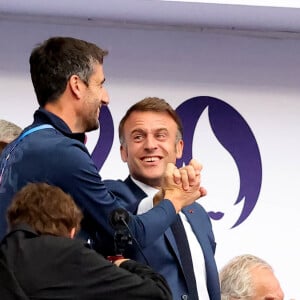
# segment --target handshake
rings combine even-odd
[[[153,200],[154,205],[158,203],[163,199],[167,199],[172,202],[177,213],[184,207],[189,205],[195,202],[199,198],[205,196],[207,193],[206,189],[200,186],[201,182],[201,175],[202,165],[194,159],[192,159],[189,164],[185,166],[178,169],[174,164],[168,163],[161,185],[160,190],[155,196]]]

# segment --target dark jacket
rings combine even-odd
[[[29,182],[43,182],[60,187],[65,192],[70,194],[82,210],[84,215],[81,235],[84,239],[96,242],[96,247],[103,255],[112,255],[113,245],[111,238],[114,232],[108,219],[112,211],[120,206],[122,195],[118,198],[111,194],[103,183],[84,143],[85,134],[73,134],[64,121],[53,114],[43,109],[35,111],[33,124],[24,130],[25,132],[42,124],[49,124],[54,127],[36,131],[24,137],[20,143],[18,139],[5,148],[0,157],[0,173],[4,169],[2,180],[0,184],[0,241],[6,233],[6,211],[14,194]],[[142,247],[149,245],[174,222],[176,215],[175,209],[169,200],[163,200],[159,205],[144,216],[131,216],[129,223],[131,231]],[[106,242],[109,236],[111,242]]]
[[[47,235],[38,235],[27,225],[17,227],[5,237],[0,246],[0,295],[2,300],[44,299],[101,300],[110,299],[114,300],[135,299],[145,300],[172,299],[170,291],[163,277],[155,273],[148,267],[131,260],[124,262],[118,267],[106,260],[99,254],[93,250],[86,248],[81,240]]]

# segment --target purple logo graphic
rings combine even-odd
[[[176,110],[180,116],[183,122],[185,146],[182,158],[178,161],[177,165],[181,166],[188,163],[193,156],[192,152],[193,138],[196,125],[203,111],[208,108],[209,121],[213,132],[215,136],[220,143],[232,156],[237,166],[240,178],[240,188],[238,196],[234,204],[237,204],[244,199],[244,206],[238,219],[232,227],[240,225],[250,214],[254,208],[257,202],[261,186],[262,178],[262,167],[260,153],[254,136],[250,128],[242,116],[232,107],[223,101],[212,97],[204,96],[199,96],[187,100],[180,105]],[[223,217],[223,213],[208,212],[211,218],[217,220]]]
[[[193,157],[192,148],[195,129],[203,111],[208,107],[208,113],[210,125],[215,136],[219,142],[230,154],[234,160],[238,170],[240,179],[240,187],[238,196],[234,203],[235,205],[244,200],[244,205],[241,213],[237,220],[232,227],[233,228],[239,225],[246,220],[253,210],[257,202],[261,186],[262,178],[262,165],[259,150],[254,136],[249,126],[242,116],[232,107],[223,101],[216,98],[205,96],[199,96],[184,101],[176,110],[182,119],[184,131],[184,139],[185,145],[182,158],[177,162],[177,166],[181,166],[188,163]],[[114,135],[114,124],[109,110],[106,106],[101,109],[100,134],[96,146],[92,153],[92,157],[99,171],[100,170],[109,154],[112,146]],[[220,220],[224,214],[223,212],[209,212],[210,217],[214,220]]]
[[[91,156],[98,170],[99,171],[102,167],[104,163],[110,152],[112,146],[114,135],[114,126],[111,114],[107,106],[102,106],[99,118],[100,126],[100,132],[99,137],[94,150],[93,151]]]

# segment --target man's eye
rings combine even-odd
[[[138,141],[142,140],[142,135],[137,135],[133,137],[134,141]]]
[[[162,139],[166,138],[166,134],[162,133],[158,134],[157,133],[157,137],[158,139]]]

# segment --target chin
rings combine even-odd
[[[163,174],[159,174],[147,173],[149,174],[145,173],[147,174],[143,174],[143,177],[150,181],[160,182],[163,177]]]
[[[97,119],[95,120],[93,121],[95,122],[91,122],[87,124],[87,130],[85,131],[92,131],[97,130],[100,126],[99,120]]]

